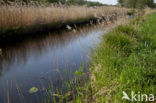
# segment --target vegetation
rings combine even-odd
[[[76,71],[73,76],[71,81],[67,80],[67,78],[65,79],[63,83],[63,87],[65,87],[65,91],[59,90],[58,88],[54,89],[50,84],[49,89],[47,89],[46,95],[45,95],[43,103],[69,103],[73,101],[74,100],[78,99],[78,98],[83,96],[83,94],[86,89],[87,88],[83,88],[83,87],[87,87],[88,89],[88,84],[86,84],[88,81],[88,77],[87,77],[83,66],[81,64],[81,68],[78,68],[80,69]]]
[[[83,0],[69,0],[65,3],[71,5],[86,5],[90,7],[93,6],[104,6],[104,4],[98,2],[94,2]]]
[[[62,3],[63,4],[67,1],[65,0],[18,0],[18,2],[22,2],[27,3],[34,2],[47,3]],[[17,0],[4,0],[4,2],[9,4],[11,2],[15,2]]]
[[[156,13],[152,13],[145,18],[138,18],[130,23],[131,24],[121,25],[114,29],[103,37],[103,40],[97,49],[95,50],[94,59],[92,63],[91,69],[92,75],[90,76],[91,78],[91,82],[93,90],[93,98],[94,102],[101,103],[105,103],[106,101],[119,103],[123,102],[127,103],[129,101],[125,100],[122,100],[122,96],[123,96],[122,92],[124,91],[129,95],[131,95],[131,91],[132,91],[137,94],[138,93],[148,94],[146,95],[152,94],[156,95],[156,74],[156,38],[156,33],[155,35],[156,29]],[[146,101],[146,99],[143,100]]]
[[[118,0],[119,4],[122,6],[123,6],[131,8],[142,8],[147,6],[153,8],[155,7],[154,0]]]
[[[156,74],[156,38],[155,31],[156,25],[156,13],[152,13],[146,17],[139,17],[132,21],[128,24],[121,25],[115,28],[105,35],[103,36],[102,40],[103,40],[95,50],[94,55],[93,61],[91,62],[89,80],[87,78],[81,68],[80,70],[74,73],[80,76],[74,81],[78,81],[76,82],[72,81],[69,85],[76,83],[76,85],[72,86],[71,92],[69,92],[63,95],[65,101],[68,101],[69,96],[74,103],[105,103],[109,102],[114,103],[127,103],[131,102],[127,100],[122,100],[123,95],[123,91],[127,93],[130,97],[132,90],[136,95],[147,94],[148,95],[152,94],[156,95],[156,87],[155,83],[156,78],[155,74]],[[135,99],[145,102],[149,101],[149,99],[145,97],[140,99],[137,95]],[[83,86],[80,82],[79,81],[83,82]]]
[[[116,14],[120,15],[125,13],[127,11],[126,9],[109,6],[104,6],[95,8],[91,7],[81,6],[75,6],[55,5],[49,5],[45,6],[40,4],[33,4],[35,3],[28,4],[12,3],[11,5],[7,5],[7,4],[0,6],[0,34],[11,33],[21,31],[24,33],[29,31],[30,32],[34,30],[34,31],[38,29],[38,30],[42,30],[42,27],[45,26],[47,27],[44,29],[51,27],[59,28],[60,27],[63,25],[70,24],[78,22],[79,23],[90,19],[91,18],[99,18],[103,16],[111,15]],[[63,19],[62,17],[63,15]]]
[[[103,4],[99,2],[93,2],[85,0],[19,0],[18,3],[19,1],[29,4],[31,2],[47,3],[54,3],[59,4],[62,3],[60,4],[74,5],[81,5],[94,6],[103,6]],[[17,0],[6,0],[3,2],[10,4],[10,1],[13,2]]]

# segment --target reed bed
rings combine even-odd
[[[0,28],[9,28],[20,27],[24,27],[34,25],[47,24],[51,23],[50,24],[62,23],[66,22],[71,21],[82,19],[86,19],[91,17],[95,17],[97,18],[103,16],[109,16],[114,14],[121,15],[126,14],[127,10],[128,9],[110,6],[96,7],[78,6],[57,5],[49,4],[51,5],[43,5],[35,3],[26,4],[22,3],[12,3],[12,2],[8,4],[1,3],[0,8]]]

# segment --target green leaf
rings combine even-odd
[[[32,94],[38,92],[38,88],[37,87],[33,87],[29,89],[29,93]]]

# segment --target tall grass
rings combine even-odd
[[[21,2],[22,3],[16,3],[10,2],[10,5],[2,3],[0,6],[0,28],[10,28],[24,27],[32,25],[47,24],[52,23],[50,24],[60,23],[64,23],[64,22],[76,20],[83,19],[91,17],[98,17],[105,16],[109,16],[115,13],[119,15],[126,13],[126,9],[114,7],[112,6],[94,7],[78,6],[74,6],[56,5],[43,5],[35,3],[25,4]]]

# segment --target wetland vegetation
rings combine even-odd
[[[122,100],[123,92],[130,96],[132,91],[140,96],[142,92],[148,95],[156,93],[156,68],[156,38],[155,34],[156,32],[156,14],[154,9],[149,9],[155,7],[154,0],[118,0],[118,4],[114,6],[110,5],[105,5],[98,2],[92,2],[84,0],[23,0],[15,1],[17,0],[7,0],[5,1],[0,1],[0,89],[0,102],[5,103],[75,103],[92,103],[119,102],[127,103],[127,100]],[[146,103],[147,99],[140,99],[139,96],[137,99]],[[144,9],[147,5],[148,7]]]
[[[68,27],[74,28],[80,25],[87,24],[91,24],[96,22],[103,21],[107,22],[109,20],[113,18],[117,18],[117,16],[120,16],[126,14],[127,9],[110,6],[91,7],[83,6],[64,5],[58,4],[47,4],[33,3],[27,4],[22,2],[16,3],[12,2],[9,4],[4,4],[2,3],[0,7],[0,40],[3,41],[7,40],[7,39],[11,38],[11,40],[19,38],[23,39],[27,36],[31,36],[36,34],[36,35],[50,31],[57,31],[61,29],[70,28]]]
[[[146,15],[148,16],[141,17],[131,21],[131,22],[127,24],[121,25],[112,30],[108,33],[104,35],[102,41],[96,49],[95,49],[93,61],[91,62],[90,75],[90,80],[87,84],[91,89],[86,88],[91,97],[90,97],[92,101],[91,102],[101,103],[110,102],[118,102],[128,103],[129,101],[125,99],[126,100],[122,100],[123,95],[123,91],[127,93],[130,97],[132,91],[135,93],[140,95],[140,93],[150,95],[156,95],[156,85],[155,87],[156,79],[156,53],[155,55],[156,49],[156,42],[155,38],[156,34],[156,14],[155,12],[153,13]],[[135,101],[141,100],[139,101],[142,102],[150,102],[146,96],[143,100],[138,97],[137,96]],[[88,95],[85,92],[86,98],[81,97],[83,98],[78,98],[79,103],[83,103],[86,99]],[[155,98],[153,97],[152,101],[155,101]]]

